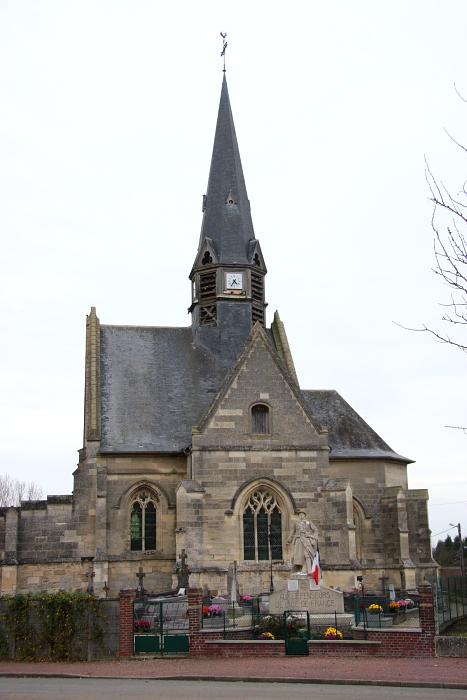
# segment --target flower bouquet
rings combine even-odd
[[[275,638],[273,634],[269,632],[262,632],[258,637],[259,640],[274,640]]]
[[[215,617],[220,617],[222,613],[222,609],[220,605],[214,604],[208,607],[208,609],[212,616]]]
[[[150,628],[150,624],[148,621],[144,620],[138,620],[134,622],[134,631],[139,633],[144,632],[148,632]]]
[[[333,627],[328,627],[324,633],[325,640],[326,639],[342,639],[344,635],[340,631]]]

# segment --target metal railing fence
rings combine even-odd
[[[247,604],[241,605],[234,603],[210,606],[201,606],[201,628],[205,630],[222,630],[224,639],[238,635],[239,630],[246,630],[252,627],[254,611],[259,610],[259,601],[255,599]],[[215,611],[210,609],[215,607]]]
[[[432,586],[436,603],[436,611],[440,629],[449,623],[467,615],[467,577],[463,576],[454,576],[452,577],[441,577],[428,579]]]
[[[284,614],[258,613],[253,615],[253,621],[252,638],[258,638],[262,635],[269,633],[276,639],[284,639],[285,629],[289,636],[305,637],[311,639],[351,639],[354,622],[354,618],[352,614],[330,611],[323,613],[313,613],[288,611],[284,622]]]
[[[395,606],[389,598],[381,596],[369,596],[367,597],[355,595],[354,600],[354,614],[356,627],[370,628],[418,628],[420,624],[418,598],[406,598],[399,601],[401,605]]]

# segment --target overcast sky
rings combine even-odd
[[[85,318],[92,304],[106,324],[186,326],[191,287],[187,278],[195,256],[201,223],[201,198],[206,189],[222,76],[220,30],[228,32],[227,78],[255,229],[269,270],[265,283],[270,321],[276,308],[284,321],[302,389],[336,389],[396,451],[416,461],[409,468],[410,488],[429,488],[431,526],[434,535],[460,521],[467,534],[466,433],[445,426],[467,426],[465,394],[465,354],[424,334],[406,331],[394,324],[445,331],[440,303],[449,302],[449,291],[433,273],[433,237],[424,156],[438,179],[456,195],[466,178],[466,157],[443,131],[467,145],[466,106],[453,87],[467,98],[466,0],[350,0],[237,1],[2,0],[0,7],[0,109],[2,272],[1,415],[0,472],[40,484],[47,494],[69,493],[82,439]]]

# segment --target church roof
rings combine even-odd
[[[191,428],[197,424],[213,400],[225,374],[216,357],[203,346],[194,342],[191,327],[183,328],[115,326],[101,325],[101,453],[150,452],[175,453],[188,448],[191,443]],[[384,458],[407,462],[411,461],[395,453],[348,404],[336,391],[301,391],[304,397],[320,424],[329,427],[330,458]]]
[[[215,250],[219,264],[249,264],[248,254],[251,240],[255,238],[250,208],[250,203],[248,199],[226,80],[224,75],[213,149],[199,246],[200,250],[205,238],[209,238]],[[231,201],[231,205],[225,206]]]
[[[331,459],[371,458],[395,460],[410,464],[414,461],[395,453],[392,449],[335,390],[303,390],[302,394],[313,412],[322,425],[328,427],[330,454]]]
[[[191,327],[185,328],[111,326],[101,325],[101,452],[179,452],[191,444],[191,427],[196,424],[211,402],[218,388],[224,373],[215,357],[203,346],[194,344]]]

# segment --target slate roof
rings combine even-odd
[[[188,448],[191,443],[191,427],[197,424],[212,401],[225,375],[216,357],[201,345],[194,343],[191,327],[182,328],[112,326],[101,325],[101,453],[149,452],[176,453]],[[320,424],[328,426],[331,458],[387,458],[407,463],[411,461],[394,452],[349,405],[336,391],[302,391],[303,395]]]
[[[199,245],[200,249],[206,237],[210,239],[220,264],[233,264],[244,265],[250,262],[247,256],[250,249],[250,241],[255,238],[253,225],[236,135],[226,80],[224,75],[213,149],[206,198],[206,207],[204,212]],[[230,192],[233,196],[234,204],[230,206],[225,206]]]
[[[212,400],[224,374],[217,359],[202,346],[194,344],[191,327],[182,328],[111,326],[101,325],[101,452],[179,452],[191,444],[191,427],[196,424]]]
[[[330,458],[370,458],[389,459],[409,463],[414,461],[395,453],[382,439],[335,390],[303,390],[302,393],[314,414],[322,425],[327,427],[329,435]]]

